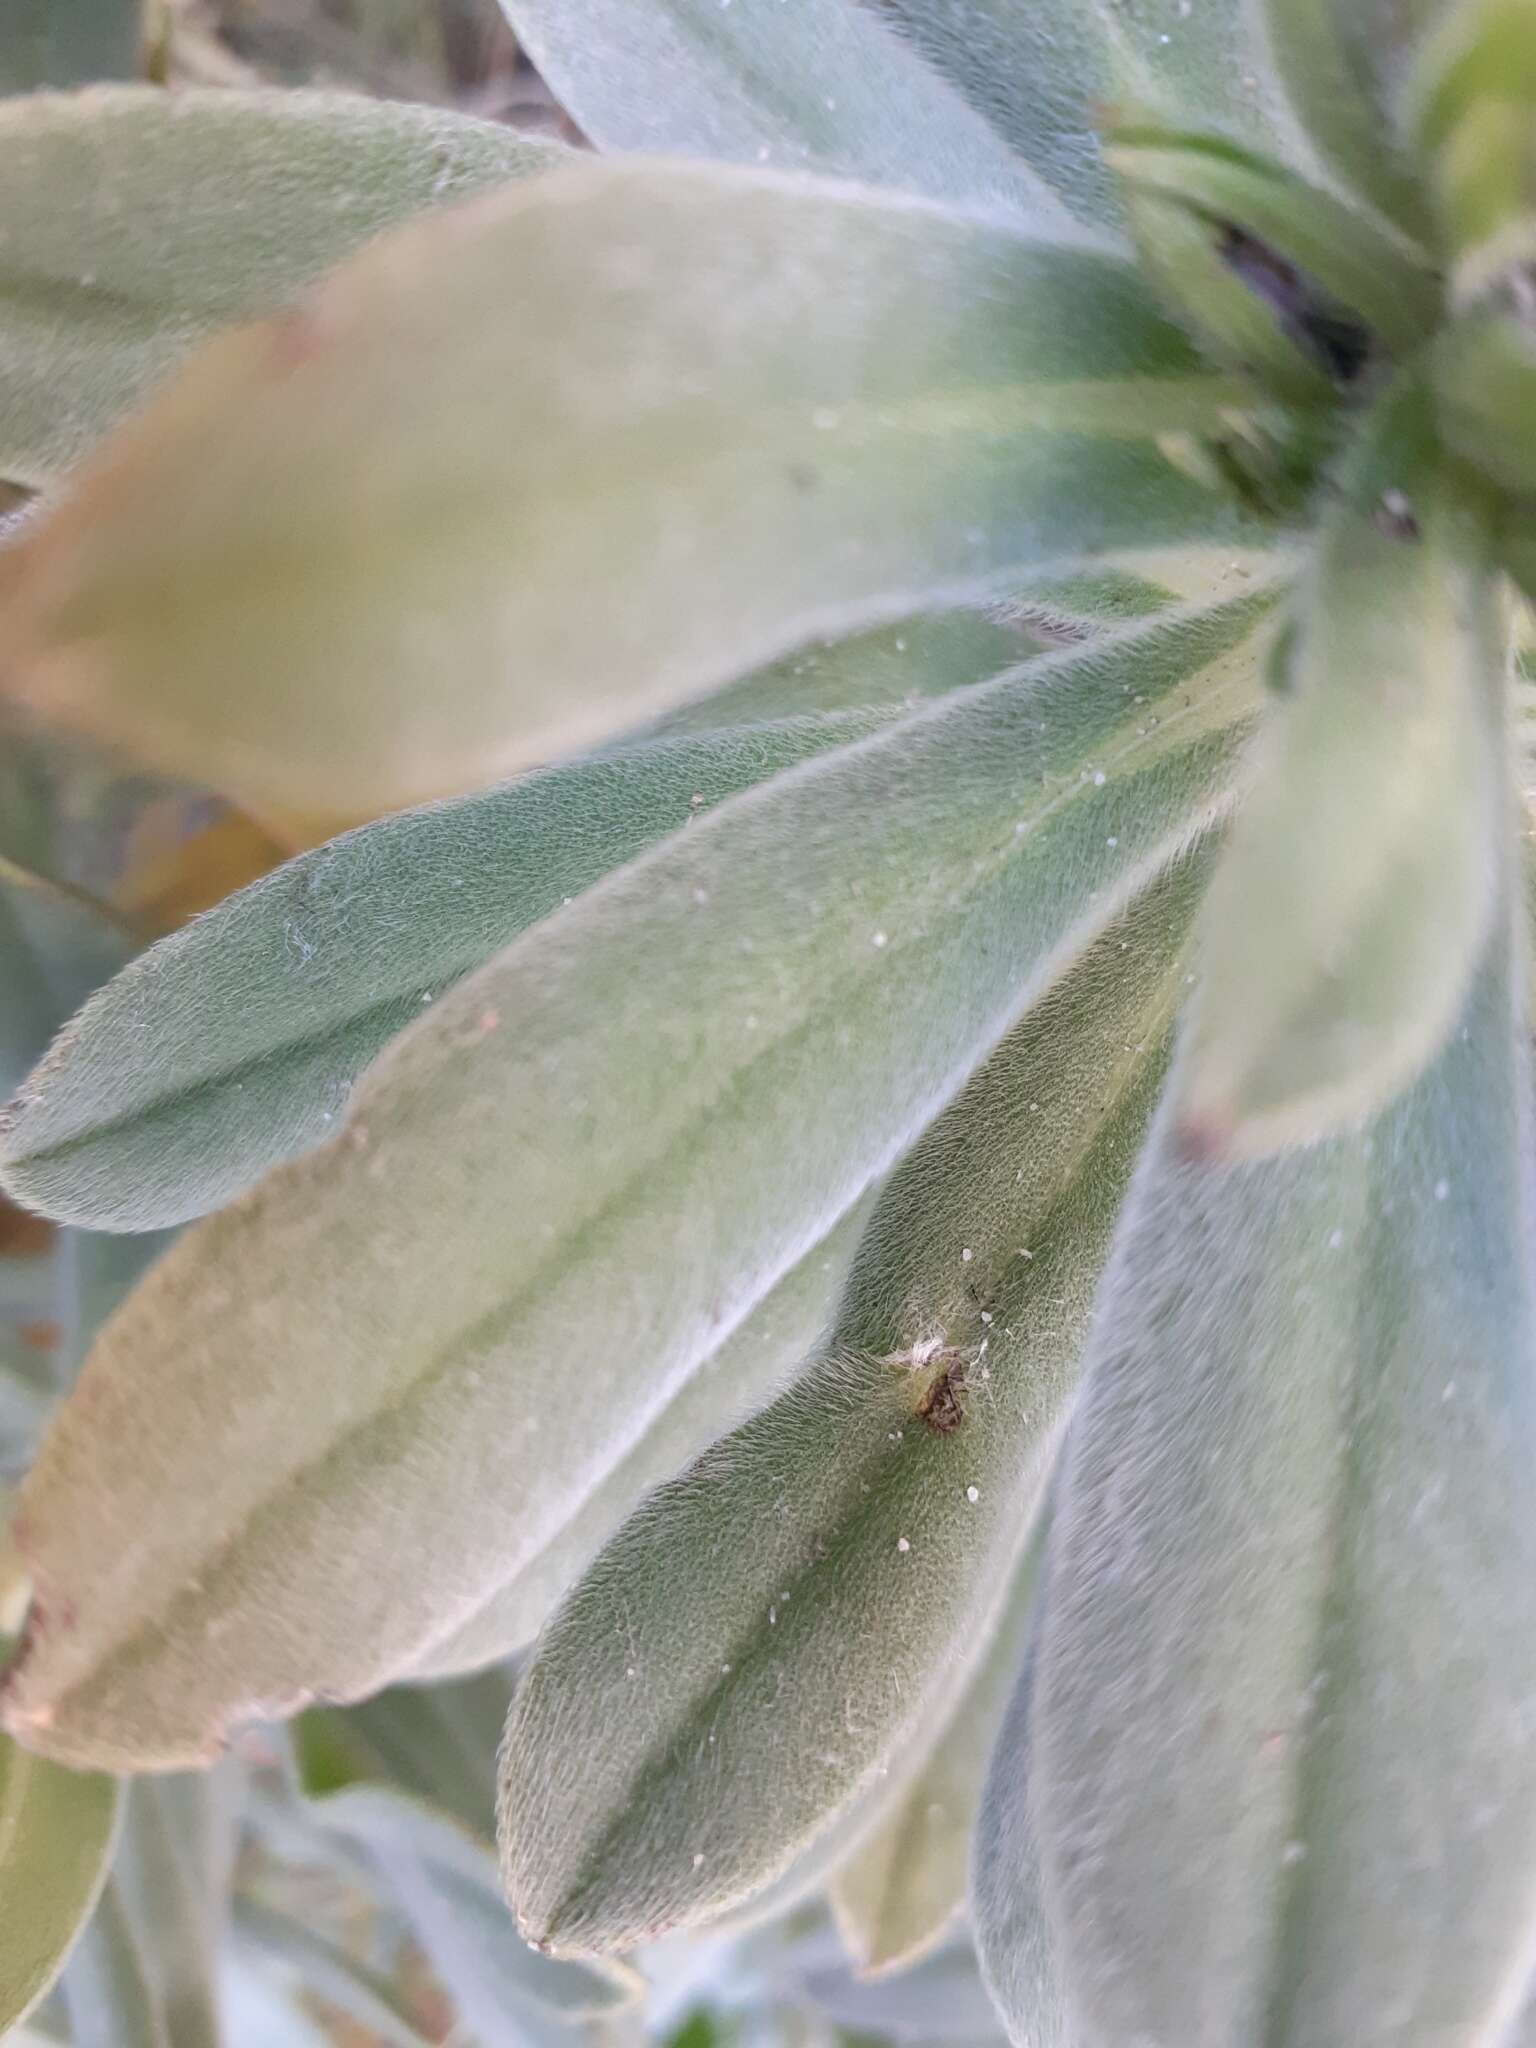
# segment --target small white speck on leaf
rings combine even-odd
[[[897,1542],[897,1549],[899,1553],[906,1554],[910,1551],[911,1547],[909,1539],[902,1535]]]

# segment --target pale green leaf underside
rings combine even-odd
[[[1001,599],[997,605],[928,611],[850,636],[822,637],[613,743],[614,751],[642,738],[668,738],[789,718],[903,705],[913,709],[923,699],[995,674],[1046,644],[1030,619]],[[1092,588],[1103,600],[1091,624],[1096,628],[1138,617],[1168,601],[1168,592],[1133,576],[1107,575]]]
[[[972,1844],[971,1903],[975,1942],[983,1978],[1015,2048],[1075,2048],[1078,2037],[1068,2014],[1054,1931],[1046,1915],[1037,1817],[1030,1776],[1040,1599],[1037,1595],[1026,1645],[986,1771]]]
[[[0,475],[35,484],[53,479],[124,415],[200,338],[232,322],[271,312],[375,234],[430,207],[567,159],[560,147],[446,112],[330,94],[106,88],[0,103]]]
[[[845,0],[795,0],[794,10],[751,4],[722,6],[719,0],[502,0],[503,9],[543,77],[590,138],[603,150],[688,155],[834,173],[935,198],[996,207],[1040,225],[1070,226],[1069,217],[1036,174],[955,90],[911,52],[876,15]]]
[[[656,742],[547,770],[490,793],[385,818],[305,855],[240,893],[142,956],[65,1029],[48,1061],[0,1117],[0,1177],[13,1197],[58,1219],[97,1229],[141,1230],[180,1222],[229,1202],[271,1166],[320,1142],[341,1122],[357,1075],[423,1008],[531,925],[723,798],[821,752],[861,739],[897,713],[894,707]]]
[[[1195,857],[1131,907],[1005,1042],[892,1176],[873,1212],[832,1332],[788,1391],[646,1504],[603,1553],[545,1632],[513,1704],[502,1764],[502,1851],[509,1893],[526,1934],[561,1950],[613,1950],[716,1916],[777,1879],[914,1744],[924,1748],[949,1721],[1000,1620],[1063,1405],[1116,1206],[1136,1152],[1182,976],[1176,961],[1205,865]]]
[[[743,168],[610,160],[535,179],[376,248],[313,295],[295,324],[234,335],[201,356],[104,468],[17,549],[8,684],[24,702],[257,805],[334,819],[454,792],[611,739],[811,640],[1150,550],[1252,536],[1226,499],[1173,470],[1150,437],[1220,420],[1239,395],[1205,368],[1118,257],[1025,238],[1007,225],[896,195]]]
[[[0,2030],[21,2021],[54,1982],[76,1937],[94,1907],[110,1860],[119,1811],[119,1786],[107,1777],[69,1772],[0,1738],[0,1924]]]
[[[944,1723],[929,1754],[895,1806],[837,1872],[828,1890],[837,1924],[857,1968],[866,1975],[902,1972],[937,1945],[966,1904],[972,1845],[989,1760],[1025,1651],[1038,1583],[1041,1530],[1035,1530],[1025,1548],[993,1639],[952,1716]]]
[[[842,642],[819,642],[676,715],[648,746],[629,741],[490,793],[385,819],[316,850],[235,896],[147,954],[74,1023],[23,1103],[0,1111],[0,1183],[29,1206],[94,1229],[136,1229],[183,1221],[232,1199],[270,1166],[333,1132],[357,1074],[423,1006],[531,923],[727,794],[874,729],[919,698],[982,680],[1017,661],[1034,643],[1029,627],[970,610],[916,617]],[[40,1051],[47,1030],[29,1019],[25,1043]]]
[[[1101,225],[1118,222],[1119,206],[1100,157],[1099,123],[1104,110],[1125,105],[1223,130],[1246,143],[1291,155],[1284,113],[1266,67],[1256,61],[1243,0],[1137,0],[1130,6],[1119,0],[863,0],[868,9],[892,14],[915,47],[1083,220]]]
[[[25,1495],[24,1539],[45,1600],[9,1709],[33,1740],[64,1754],[168,1763],[201,1755],[233,1718],[371,1690],[429,1655],[518,1573],[637,1441],[690,1374],[903,1151],[1081,942],[1148,876],[1224,812],[1258,688],[1254,630],[1270,603],[1262,590],[1221,608],[1177,612],[952,696],[874,736],[735,797],[538,925],[426,1012],[359,1083],[345,1134],[183,1236],[114,1320],[44,1448]],[[410,1579],[376,1569],[379,1543],[411,1550]],[[48,1602],[66,1598],[73,1627],[50,1628]],[[557,1392],[579,1359],[582,1401]]]
[[[566,1518],[524,1565],[449,1637],[432,1645],[412,1673],[425,1679],[472,1668],[530,1642],[606,1542],[648,1494],[683,1469],[710,1444],[776,1393],[827,1328],[870,1207],[867,1196],[786,1273],[737,1328],[707,1354],[628,1452],[583,1495],[571,1497]]]
[[[1106,1282],[1049,1540],[1028,1785],[1077,2036],[1114,2048],[1151,2041],[1197,2048],[1504,2041],[1529,1971],[1536,1824],[1536,1521],[1530,1477],[1536,1446],[1528,1050],[1523,985],[1501,930],[1459,1028],[1431,1072],[1366,1133],[1253,1167],[1180,1164],[1166,1114],[1143,1164]]]
[[[1256,1153],[1321,1135],[1379,1109],[1424,1066],[1454,1021],[1490,924],[1513,806],[1504,730],[1505,624],[1484,513],[1444,471],[1423,392],[1408,386],[1390,396],[1368,428],[1322,524],[1313,566],[1297,587],[1284,697],[1271,716],[1255,784],[1208,900],[1181,1111],[1189,1134],[1201,1148]]]

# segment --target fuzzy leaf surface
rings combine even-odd
[[[642,745],[542,771],[488,793],[385,818],[292,861],[148,951],[68,1025],[49,1059],[0,1117],[0,1172],[9,1191],[32,1208],[93,1229],[138,1230],[176,1223],[226,1204],[279,1161],[314,1147],[342,1122],[355,1079],[421,1010],[529,927],[726,796],[877,728],[888,714],[854,712]]]
[[[1249,143],[1285,150],[1284,125],[1266,66],[1256,65],[1242,0],[1140,0],[1132,7],[1110,0],[887,0],[879,11],[893,15],[913,45],[1085,221],[1103,226],[1119,222],[1118,201],[1100,159],[1098,130],[1105,109],[1128,103],[1171,120],[1185,117]]]
[[[571,1500],[569,1516],[516,1574],[420,1662],[414,1675],[426,1678],[472,1668],[530,1642],[602,1548],[649,1493],[682,1470],[716,1440],[775,1394],[828,1328],[871,1204],[867,1196],[777,1282],[740,1325],[696,1364],[691,1374],[626,1454],[583,1498]]]
[[[562,148],[445,111],[319,93],[105,87],[75,94],[46,94],[0,104],[0,475],[36,486],[52,481],[140,401],[197,341],[221,327],[273,311],[379,232],[439,204],[568,159]]]
[[[11,587],[0,640],[0,685],[24,704],[278,815],[348,820],[483,784],[610,739],[804,643],[1125,553],[1238,534],[1228,502],[1170,467],[1148,437],[1216,416],[1234,401],[1119,259],[902,196],[741,168],[612,160],[539,177],[382,239],[279,320],[243,329],[206,348],[2,560]]]
[[[106,1875],[118,1822],[120,1787],[112,1779],[93,1773],[74,1773],[35,1756],[0,1737],[0,1915],[5,1929],[0,1951],[0,2029],[21,2021],[54,1983],[79,1932],[93,1910]]]
[[[728,801],[537,926],[426,1012],[359,1083],[346,1132],[183,1235],[113,1320],[56,1422],[23,1495],[20,1538],[42,1588],[72,1612],[69,1629],[38,1627],[6,1701],[11,1722],[52,1753],[164,1766],[202,1756],[233,1720],[366,1693],[417,1665],[540,1552],[709,1354],[900,1155],[1096,928],[1226,810],[1258,689],[1255,632],[1273,599],[1253,589],[1230,605],[1178,612],[1000,677]],[[411,1546],[410,1576],[378,1571],[379,1542]],[[560,1361],[580,1358],[582,1399],[569,1400]]]
[[[1056,1936],[1046,1917],[1037,1813],[1030,1775],[1040,1598],[1038,1593],[1025,1650],[986,1769],[972,1843],[971,1900],[975,1939],[983,1980],[1016,2048],[1074,2048],[1078,2038],[1070,2021],[1061,1977]]]
[[[528,1937],[573,1952],[617,1949],[715,1916],[774,1881],[871,1786],[911,1739],[945,1726],[1001,1619],[1059,1420],[1108,1233],[1140,1136],[1180,980],[1177,957],[1204,862],[1194,857],[1116,922],[1056,991],[1022,1022],[892,1176],[874,1211],[833,1332],[789,1390],[647,1503],[604,1552],[544,1633],[513,1704],[502,1761],[502,1841],[508,1892]]]
[[[1410,387],[1389,398],[1322,526],[1315,563],[1296,591],[1286,695],[1271,715],[1253,797],[1245,806],[1205,910],[1201,987],[1193,1005],[1183,1113],[1187,1135],[1199,1149],[1254,1154],[1327,1133],[1380,1107],[1432,1057],[1457,1015],[1492,919],[1513,800],[1504,737],[1505,626],[1486,518],[1442,467],[1422,392]]]
[[[999,607],[941,609],[840,638],[823,637],[705,697],[696,700],[613,744],[615,751],[639,738],[675,737],[796,717],[906,705],[994,675],[1045,645],[1028,618]],[[1095,625],[1120,622],[1156,607],[1144,602],[1110,620],[1095,619]]]
[[[724,9],[717,0],[503,0],[503,10],[541,75],[590,138],[604,151],[643,151],[835,173],[940,199],[992,206],[1039,224],[1070,220],[1048,189],[980,114],[900,40],[877,14],[844,0],[798,0],[793,12],[747,5]]]
[[[896,1805],[836,1873],[828,1890],[837,1924],[858,1971],[870,1976],[905,1971],[939,1944],[966,1904],[973,1842],[989,1760],[1008,1708],[1031,1630],[1040,1554],[1040,1533],[1035,1530],[1027,1544],[990,1646],[924,1763]]]
[[[1536,1870],[1536,1733],[1526,1709],[1536,1687],[1536,1304],[1533,1300],[1530,1077],[1523,979],[1501,927],[1461,1022],[1433,1069],[1369,1131],[1264,1163],[1215,1168],[1180,1160],[1173,1117],[1163,1115],[1133,1191],[1104,1289],[1049,1536],[1027,1786],[1039,1827],[1048,1921],[1056,1928],[1075,2035],[1102,2044],[1340,2048],[1423,2040],[1487,2045],[1506,2039],[1524,1991]]]

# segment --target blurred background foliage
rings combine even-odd
[[[148,62],[168,78],[200,83],[232,83],[343,88],[455,107],[473,115],[576,141],[575,131],[520,51],[494,0],[150,0],[157,10],[149,25]]]

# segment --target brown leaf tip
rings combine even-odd
[[[1207,1113],[1188,1115],[1181,1118],[1174,1133],[1174,1146],[1177,1157],[1186,1165],[1213,1165],[1229,1158],[1235,1129],[1230,1120]]]

